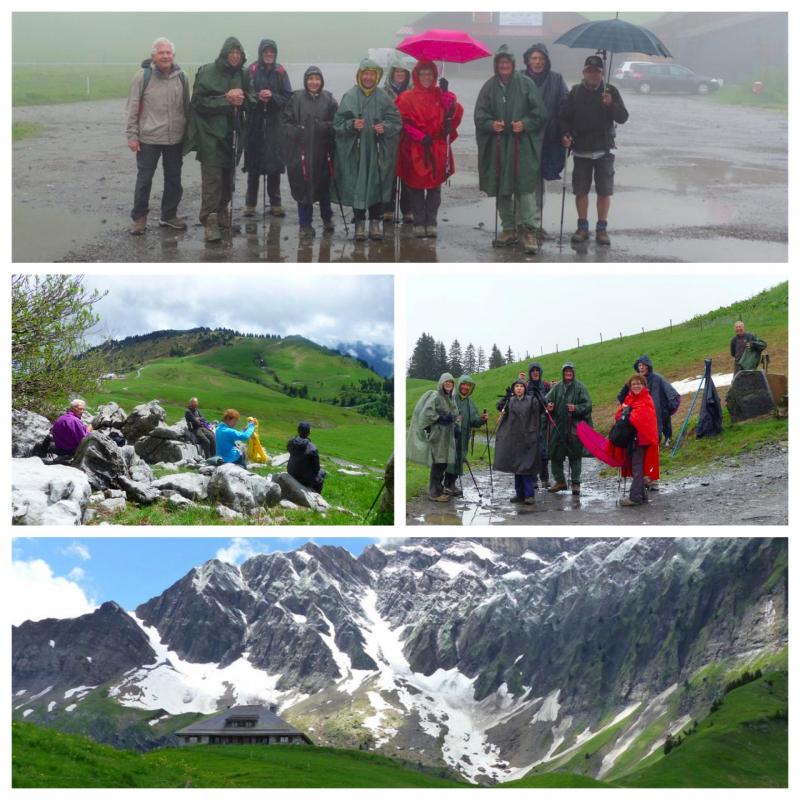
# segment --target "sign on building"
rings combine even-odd
[[[543,12],[498,12],[499,19],[498,23],[500,27],[543,27]]]

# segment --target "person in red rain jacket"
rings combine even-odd
[[[463,116],[463,107],[458,103],[455,95],[449,91],[444,78],[437,86],[438,70],[433,62],[421,61],[415,67],[412,74],[413,88],[400,95],[396,104],[404,122],[398,156],[398,174],[410,196],[414,218],[414,232],[417,237],[435,237],[437,232],[437,214],[441,199],[441,186],[455,170],[452,152],[450,145],[457,136],[457,130]]]
[[[645,476],[653,482],[659,479],[659,440],[658,427],[654,403],[647,388],[646,377],[635,373],[627,382],[629,391],[615,416],[618,421],[626,405],[631,408],[630,421],[636,430],[636,438],[630,451],[609,444],[613,455],[624,462],[621,474],[626,477],[632,476],[629,498],[625,498],[619,503],[623,506],[637,506],[648,502],[644,481]]]

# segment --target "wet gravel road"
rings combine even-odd
[[[196,223],[199,206],[200,170],[192,154],[185,163],[183,212],[192,224],[185,234],[169,231],[151,226],[144,237],[130,237],[127,232],[135,175],[135,160],[125,144],[122,100],[13,109],[13,121],[40,123],[41,134],[13,145],[13,257],[15,261],[194,262],[198,261],[281,262],[332,261],[355,262],[430,261],[579,262],[651,261],[784,262],[788,256],[788,121],[781,113],[721,105],[708,98],[680,95],[624,95],[631,119],[618,130],[617,187],[610,218],[611,248],[598,248],[593,242],[578,249],[549,239],[538,256],[525,258],[520,249],[493,250],[494,202],[477,191],[476,158],[472,110],[482,80],[456,78],[451,85],[465,105],[465,125],[454,146],[458,172],[443,193],[439,241],[415,240],[406,226],[396,232],[389,226],[384,243],[355,244],[346,239],[337,208],[337,232],[306,243],[298,241],[296,216],[284,177],[283,192],[289,215],[283,220],[257,218],[225,244],[204,245],[202,228]],[[561,183],[549,184],[544,213],[544,227],[557,238],[561,198]],[[337,96],[350,84],[350,67],[338,65],[332,89]],[[568,195],[564,230],[571,232],[576,218]],[[243,201],[244,177],[240,172],[237,181],[237,213]],[[154,184],[152,208],[158,209],[161,175]]]
[[[425,498],[414,498],[407,505],[407,524],[412,525],[775,525],[788,525],[788,445],[784,442],[763,447],[758,450],[719,462],[705,475],[674,480],[661,480],[659,491],[650,492],[647,506],[631,508],[618,506],[623,492],[616,479],[599,476],[601,465],[596,459],[583,459],[582,494],[574,498],[569,491],[553,494],[537,491],[534,506],[519,506],[509,502],[514,493],[512,475],[493,473],[494,492],[492,496],[489,470],[474,470],[480,496],[467,472],[463,478],[464,497],[443,505]]]

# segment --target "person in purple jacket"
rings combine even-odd
[[[50,432],[57,455],[73,456],[82,440],[92,431],[92,426],[84,423],[81,418],[86,409],[85,401],[76,398],[72,400],[68,411],[56,420],[51,427]]]

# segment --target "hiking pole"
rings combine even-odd
[[[495,175],[496,179],[495,188],[495,210],[494,243],[496,247],[498,243],[498,229],[499,207],[499,200],[501,173],[501,150],[500,133],[495,133]]]
[[[699,383],[698,388],[695,394],[684,422],[675,445],[670,455],[674,457],[674,456],[679,448],[690,418],[701,390],[704,384],[707,370],[704,373]],[[711,363],[707,359],[706,364]]]
[[[488,420],[483,424],[485,425],[487,442],[487,451],[489,455],[489,466],[490,478],[491,494],[493,498],[493,477],[492,462],[490,444],[488,425]],[[484,413],[486,413],[486,409],[484,409]]]
[[[236,172],[237,163],[238,163],[237,153],[239,145],[239,106],[234,106],[234,120],[232,140],[232,158],[230,186],[229,230],[232,236],[233,230],[233,212],[235,192]]]
[[[480,500],[484,499],[483,498],[472,470],[468,460],[464,458],[464,464],[466,465],[469,472],[471,476]]]
[[[374,499],[367,513],[363,518],[363,522],[367,522],[366,521],[384,490],[386,483],[385,485],[385,479],[383,483],[382,483],[378,493]]]
[[[518,214],[519,210],[518,191],[519,152],[519,143],[520,133],[513,133],[514,143],[513,168],[514,172],[513,177],[513,215],[515,230],[515,234],[519,227]]]
[[[565,160],[563,169],[562,190],[561,220],[560,224],[559,245],[559,249],[561,249],[563,244],[563,231],[564,223],[565,201],[567,182],[567,175],[568,161],[570,150],[571,149],[565,146]]]
[[[262,223],[265,228],[266,226],[267,210],[266,200],[267,202],[267,185],[268,177],[266,173],[263,175],[262,198]],[[267,119],[266,106],[262,104],[262,145],[264,149],[263,152],[266,153],[268,133],[267,126],[268,122]]]
[[[334,165],[328,150],[326,157],[334,189],[337,196],[337,202],[339,206],[343,221],[346,237],[349,237],[349,231],[346,218],[336,180]]]

